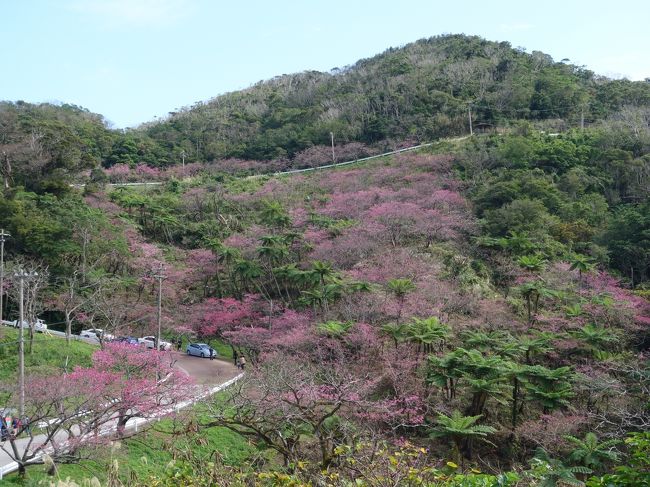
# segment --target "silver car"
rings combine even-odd
[[[218,355],[216,351],[208,345],[204,343],[189,343],[186,349],[187,355],[198,356],[203,358],[206,357],[215,357]]]
[[[105,333],[103,329],[94,328],[92,329],[82,330],[80,333],[80,337],[85,339],[99,342],[100,338],[105,341],[111,341],[115,337],[111,334]]]
[[[138,339],[138,341],[142,344],[149,349],[154,349],[157,339],[155,336],[146,336]],[[160,342],[159,349],[163,351],[168,351],[172,349],[172,345],[171,343],[161,339]]]

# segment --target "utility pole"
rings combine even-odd
[[[157,313],[157,327],[156,348],[160,351],[161,335],[161,325],[162,299],[162,282],[167,276],[163,274],[164,268],[163,264],[160,262],[157,274],[155,274],[152,276],[158,280],[158,290]]]
[[[18,348],[19,356],[19,417],[22,418],[25,416],[25,380],[24,357],[24,281],[39,275],[35,272],[26,272],[22,269],[21,269],[13,275],[19,282],[19,322],[18,320],[19,336]]]
[[[11,167],[7,153],[4,151],[2,152],[4,159],[4,163],[0,171],[1,174],[2,172],[4,183],[4,188],[7,189],[9,188],[9,180],[11,173]]]
[[[471,109],[471,105],[468,105],[468,112],[469,122],[470,136],[473,136],[472,116]]]
[[[183,170],[185,167],[185,158],[186,154],[184,150],[182,150],[181,154],[182,160],[182,164]]]
[[[584,130],[584,106],[582,106],[581,109],[581,119],[580,124],[581,130]]]
[[[4,245],[7,237],[10,237],[10,234],[6,232],[3,228],[0,232],[0,323],[3,318],[3,308],[4,286]]]
[[[332,162],[335,163],[335,159],[334,140],[334,136],[333,132],[330,132],[331,140],[332,158]]]

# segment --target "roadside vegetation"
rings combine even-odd
[[[78,463],[57,465],[55,474],[48,473],[49,466],[37,466],[30,469],[24,479],[15,474],[2,481],[9,485],[46,485],[57,480],[73,479],[80,483],[85,479],[89,480],[95,478],[103,485],[111,482],[115,483],[149,485],[148,480],[164,476],[175,461],[182,463],[184,458],[192,458],[205,465],[216,460],[226,466],[234,467],[242,465],[258,456],[254,449],[242,438],[224,428],[219,427],[197,430],[191,427],[196,424],[196,412],[184,413],[175,420],[166,419],[159,422],[145,433],[124,441],[108,444],[100,449],[92,450],[92,459],[85,459]],[[177,485],[183,485],[177,478]],[[173,475],[168,481],[174,481]]]

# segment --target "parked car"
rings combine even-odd
[[[47,330],[47,326],[42,319],[36,319],[34,326],[35,331],[43,332]],[[22,321],[22,328],[28,328],[30,327],[30,323],[26,321]],[[18,325],[19,321],[17,320],[13,320],[15,321],[10,322],[10,326],[12,326],[18,328]]]
[[[155,349],[156,337],[154,336],[146,336],[138,339],[139,343],[145,345],[146,348],[151,349]],[[168,351],[172,349],[172,343],[168,342],[161,339],[160,342],[159,349],[164,351]]]
[[[93,329],[82,330],[79,337],[94,340],[98,342],[101,340],[108,341],[112,340],[115,338],[112,334],[105,333],[103,329],[97,329],[93,328]]]
[[[139,339],[134,337],[128,336],[120,336],[113,340],[115,342],[124,343],[132,345],[140,345]]]
[[[218,354],[216,350],[215,350],[207,344],[203,343],[189,343],[186,349],[187,355],[194,356],[198,356],[203,358],[213,356],[211,357],[216,357]]]

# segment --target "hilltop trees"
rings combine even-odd
[[[470,103],[476,120],[492,127],[508,119],[542,120],[558,118],[570,123],[578,123],[582,112],[589,117],[602,117],[633,103],[647,103],[650,93],[643,82],[604,81],[583,68],[559,62],[540,52],[527,53],[506,43],[490,42],[477,37],[460,35],[446,35],[420,40],[397,49],[392,49],[332,73],[308,72],[285,75],[258,84],[244,91],[223,95],[206,102],[201,102],[174,113],[166,120],[146,125],[141,132],[177,151],[183,149],[194,159],[204,161],[231,158],[276,160],[285,165],[292,158],[296,166],[305,167],[315,160],[323,164],[330,161],[332,155],[326,150],[331,132],[336,135],[338,158],[344,157],[348,143],[374,144],[409,139],[428,140],[467,132],[466,110]],[[555,151],[548,151],[539,163],[549,167],[566,168],[579,153],[569,143],[564,147],[558,144]],[[503,150],[504,158],[515,154],[515,150]]]
[[[33,105],[22,102],[1,102],[0,107],[0,154],[2,158],[2,171],[5,187],[24,186],[30,189],[53,192],[65,190],[65,184],[59,185],[64,175],[75,174],[81,170],[97,166],[110,149],[113,134],[106,128],[102,117],[72,105],[55,106],[48,104]]]

